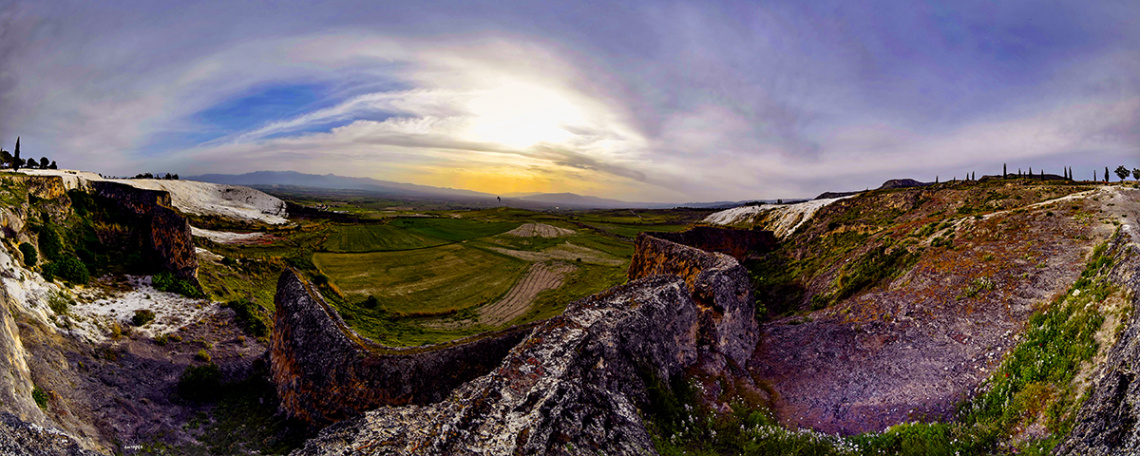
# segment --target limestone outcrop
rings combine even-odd
[[[275,299],[276,309],[270,352],[273,376],[283,408],[292,416],[320,426],[346,419],[383,405],[424,404],[441,400],[453,389],[463,383],[491,371],[516,344],[531,331],[531,327],[516,327],[443,345],[400,349],[383,346],[358,336],[319,295],[293,271],[285,271],[280,278]]]
[[[711,358],[730,363],[746,361],[757,342],[757,326],[754,318],[748,276],[738,262],[728,255],[713,253],[645,235],[639,239],[635,265],[631,267],[629,283],[573,303],[561,315],[541,323],[489,373],[461,385],[442,401],[397,407],[385,406],[326,428],[293,456],[339,455],[470,454],[603,454],[616,455],[653,454],[655,450],[640,413],[648,404],[648,387],[673,378]],[[336,347],[343,343],[326,341],[333,332],[318,330],[326,335],[307,336],[299,333],[284,337],[293,328],[329,327],[311,317],[290,317],[294,313],[313,307],[288,302],[318,300],[291,272],[281,278],[278,296],[278,328],[286,328],[283,335],[274,334],[274,353],[286,348],[277,344],[291,340],[318,341],[295,349],[309,350],[309,358],[351,359],[358,365],[367,364],[357,355],[344,356]],[[289,389],[297,374],[277,376],[278,370],[292,371],[305,363],[283,363],[273,362],[279,388]],[[323,394],[343,394],[331,383]],[[342,375],[325,370],[330,378]],[[377,384],[378,389],[394,386]]]
[[[1140,428],[1136,427],[1140,419],[1140,384],[1137,380],[1137,368],[1140,364],[1140,316],[1134,310],[1127,326],[1109,353],[1107,359],[1100,368],[1101,375],[1091,388],[1091,394],[1079,410],[1072,430],[1067,438],[1054,450],[1054,454],[1067,456],[1134,455],[1140,454]],[[1110,273],[1110,278],[1118,285],[1131,291],[1133,309],[1140,305],[1140,247],[1124,242],[1126,236],[1117,238],[1110,248],[1117,263]]]
[[[127,212],[134,215],[139,221],[138,225],[148,230],[142,234],[143,248],[149,249],[152,257],[157,264],[177,277],[197,283],[198,262],[193,243],[189,221],[172,207],[170,194],[166,191],[142,189],[121,183],[106,181],[91,182],[91,189],[93,194],[111,201]]]
[[[759,339],[754,307],[747,270],[729,255],[706,251],[644,233],[637,237],[635,252],[630,264],[628,275],[630,281],[656,275],[675,275],[681,277],[687,285],[698,308],[702,322],[700,335],[702,345],[717,347],[717,351],[726,355],[742,367],[751,355]],[[724,230],[746,232],[741,230]]]
[[[638,411],[646,405],[647,381],[672,377],[697,360],[698,311],[686,284],[677,276],[658,276],[642,279],[570,305],[565,313],[542,324],[491,373],[466,384],[442,402],[425,406],[387,407],[368,412],[364,416],[328,428],[292,455],[303,456],[354,454],[362,455],[581,454],[631,455],[654,454],[652,442]]]
[[[20,334],[6,288],[0,285],[0,402],[6,411],[11,412],[26,421],[43,422],[45,416],[32,400],[33,383],[27,360],[28,356],[21,341]]]
[[[21,420],[11,413],[4,412],[0,414],[0,454],[7,455],[34,456],[103,456],[98,453],[84,449],[70,436],[58,430],[44,428]]]
[[[685,231],[679,232],[661,232],[643,233],[642,237],[648,237],[666,240],[685,245],[709,252],[724,253],[740,261],[771,250],[777,247],[778,242],[773,232],[761,230],[750,230],[734,229],[704,226],[697,226]]]

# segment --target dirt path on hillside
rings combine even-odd
[[[548,290],[552,290],[561,286],[566,275],[578,269],[568,263],[556,262],[552,264],[536,263],[531,266],[524,277],[500,300],[479,309],[479,322],[484,325],[497,326],[505,324],[524,314],[530,307],[539,293]]]
[[[504,234],[519,237],[533,237],[552,238],[573,235],[575,231],[546,224],[540,223],[526,223]]]

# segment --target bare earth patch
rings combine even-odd
[[[546,224],[540,223],[526,223],[504,234],[519,237],[533,237],[552,238],[573,235],[575,231]]]
[[[950,417],[961,400],[999,365],[1006,351],[1020,342],[1025,321],[1037,306],[1051,300],[1076,280],[1088,260],[1087,253],[1116,229],[1112,222],[1131,223],[1137,198],[1123,189],[1108,189],[985,217],[965,218],[954,226],[953,247],[927,247],[914,268],[891,282],[809,315],[788,317],[762,325],[762,340],[747,368],[777,391],[776,413],[786,425],[848,435],[881,430],[895,423]],[[967,295],[970,285],[984,279],[993,284],[990,290]],[[1105,326],[1115,326],[1115,318],[1108,318]]]
[[[246,233],[229,232],[209,230],[191,226],[191,234],[196,237],[202,237],[220,244],[244,244],[257,243],[267,236],[265,233],[256,232]]]
[[[577,268],[572,265],[560,262],[550,264],[542,263],[533,264],[522,279],[499,301],[479,309],[479,323],[487,325],[496,326],[508,323],[526,312],[539,294],[544,291],[555,289],[561,286],[566,275]]]
[[[576,261],[609,266],[621,266],[625,261],[600,251],[576,245],[568,242],[537,252],[515,250],[497,247],[489,247],[489,249],[502,254],[528,261],[544,261],[553,259],[557,260]]]

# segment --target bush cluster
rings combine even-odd
[[[47,392],[37,385],[34,388],[32,392],[32,398],[39,408],[46,410],[50,397]]]
[[[189,366],[180,377],[177,387],[178,392],[181,397],[188,400],[198,402],[209,402],[216,399],[221,386],[221,372],[219,367],[212,362],[202,366]]]
[[[38,256],[35,247],[29,243],[25,242],[19,245],[19,249],[24,259],[24,264],[30,267],[35,266],[38,262]]]
[[[246,332],[255,337],[263,337],[269,334],[269,329],[261,316],[261,307],[257,304],[246,299],[240,299],[227,302],[225,306],[234,310],[236,319],[242,326]]]
[[[133,316],[130,322],[135,326],[143,326],[150,322],[154,320],[156,316],[154,312],[148,309],[141,309],[135,311]]]
[[[48,299],[48,306],[55,314],[60,315],[67,314],[72,303],[71,297],[62,292],[53,292]]]
[[[42,268],[42,274],[44,278],[50,281],[57,277],[74,284],[87,284],[90,280],[90,274],[86,266],[78,257],[72,256],[66,256],[60,259],[44,265]]]
[[[161,272],[152,276],[152,284],[156,290],[175,293],[192,298],[199,298],[203,297],[202,291],[190,282],[186,280],[177,278],[168,272]]]

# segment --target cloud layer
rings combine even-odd
[[[305,3],[275,2],[269,7],[207,1],[190,4],[21,2],[0,5],[0,142],[9,149],[17,134],[30,155],[48,155],[63,165],[114,174],[175,171],[184,174],[272,169],[372,177],[501,193],[520,191],[574,192],[634,200],[685,201],[812,196],[823,191],[860,189],[897,176],[927,179],[999,172],[1001,166],[1046,168],[1075,167],[1078,177],[1107,165],[1140,166],[1140,7],[1127,4],[964,2],[950,6],[867,2],[728,2],[583,4],[579,2],[533,4],[424,2],[411,9],[371,2],[338,2],[316,11]]]

